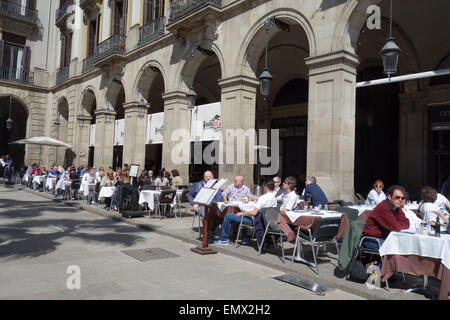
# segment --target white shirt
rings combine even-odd
[[[382,190],[379,195],[374,188],[369,193],[366,200],[366,205],[371,206],[375,206],[379,204],[381,202],[387,198]]]
[[[289,194],[285,194],[282,201],[283,201],[281,206],[279,210],[284,209],[286,208],[289,212],[290,211],[294,210],[297,205],[298,200],[299,198],[295,191],[291,191]]]
[[[261,196],[259,198],[255,206],[258,210],[262,209],[263,208],[275,207],[277,206],[277,202],[275,196],[272,192],[268,192]]]
[[[89,173],[85,173],[83,176],[82,181],[82,183],[94,183],[96,179],[95,176],[90,176]]]
[[[446,210],[446,205],[445,205],[449,200],[444,196],[438,192],[436,201],[434,203],[438,208]]]
[[[2,159],[0,157],[0,163],[3,168],[6,164],[6,162]]]
[[[431,222],[435,222],[438,215],[437,213],[440,209],[436,204],[427,202],[428,203],[424,203],[419,207],[420,212],[424,214],[424,219],[422,220],[428,223]],[[441,223],[443,223],[442,219],[440,219]]]

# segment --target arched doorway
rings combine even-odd
[[[63,142],[68,143],[68,132],[69,112],[69,108],[68,103],[66,98],[61,98],[58,103],[56,115],[56,119],[53,123],[55,131],[55,138]],[[56,148],[54,163],[57,165],[63,165],[65,169],[68,165],[66,159],[66,154],[69,155],[64,148]],[[71,160],[68,157],[67,160]]]
[[[94,166],[95,145],[96,119],[96,115],[97,105],[95,93],[92,89],[86,89],[81,93],[83,94],[82,103],[82,118],[78,117],[78,120],[81,131],[81,141],[78,165],[87,165],[90,167]]]
[[[9,154],[15,165],[18,166],[23,165],[25,161],[25,146],[23,145],[9,144],[10,142],[26,138],[28,114],[27,109],[20,101],[11,96],[11,101],[9,96],[2,96],[0,99],[0,155],[5,155]],[[6,122],[9,117],[10,116],[13,121],[11,130],[8,130],[6,126]],[[11,116],[10,113],[10,108],[11,110]]]
[[[289,18],[279,18],[285,25],[285,29],[278,29],[274,24],[269,34],[270,39],[268,43],[268,68],[273,78],[270,93],[266,100],[258,91],[256,101],[256,129],[279,130],[278,148],[273,147],[271,152],[278,152],[279,164],[277,175],[282,177],[293,176],[297,178],[303,174],[306,174],[307,158],[308,120],[308,94],[309,90],[308,71],[305,60],[310,54],[309,40],[304,28],[299,24]],[[261,29],[251,45],[259,46],[258,59],[257,63],[248,62],[257,77],[262,73],[265,66],[265,44],[264,39],[265,31]],[[258,163],[255,168],[254,181],[257,185],[269,178],[261,174],[261,167]],[[299,179],[300,186],[296,190],[302,192],[304,179]],[[264,141],[258,141],[258,144],[265,145]]]
[[[123,163],[123,153],[124,133],[125,122],[124,124],[125,118],[125,111],[123,107],[125,100],[125,93],[123,85],[121,83],[121,87],[119,90],[115,101],[114,108],[116,113],[115,118],[114,142],[113,151],[113,158],[112,167],[114,168],[118,167],[122,167]]]

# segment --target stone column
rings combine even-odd
[[[97,168],[102,167],[107,168],[112,165],[113,161],[113,152],[114,134],[115,116],[116,112],[110,110],[106,113],[106,109],[95,110],[96,118],[96,126],[95,143],[94,166]]]
[[[74,159],[74,163],[76,166],[80,165],[82,166],[88,164],[89,147],[90,131],[90,125],[92,117],[85,116],[85,120],[74,120],[77,122],[74,127],[77,132],[76,136],[79,138],[74,140],[74,147],[73,149],[76,154],[76,158]]]
[[[221,88],[221,129],[222,137],[220,154],[222,163],[219,166],[219,178],[225,178],[229,180],[227,184],[232,183],[235,176],[240,175],[244,177],[244,183],[251,188],[253,187],[254,163],[250,163],[249,158],[250,153],[254,154],[254,135],[255,123],[256,95],[259,84],[259,80],[239,75],[220,80],[219,84]],[[239,154],[241,157],[245,156],[244,161],[239,161]],[[238,138],[243,138],[240,142]],[[246,140],[245,144],[241,142]],[[233,159],[230,164],[231,157]],[[244,135],[248,133],[247,137]],[[250,139],[252,140],[249,144]]]
[[[329,201],[340,199],[353,202],[354,188],[354,161],[355,139],[355,106],[356,84],[356,68],[359,62],[357,56],[344,51],[339,51],[328,54],[304,59],[309,70],[308,135],[307,158],[307,175],[316,176],[318,184],[324,191]]]
[[[146,139],[147,121],[147,109],[143,110],[141,117],[139,114],[138,102],[123,103],[123,107],[125,111],[125,132],[123,150],[123,163],[134,164],[139,164],[140,170],[144,170],[145,164]]]
[[[189,180],[190,145],[190,112],[187,105],[186,92],[176,91],[174,92],[167,93],[162,96],[164,103],[164,135],[162,153],[162,166],[167,170],[177,169],[185,184],[188,184]]]
[[[426,101],[427,97],[424,91],[415,91],[410,89],[406,92],[399,95],[400,100],[399,147],[399,184],[405,187],[406,189],[414,199],[420,198],[418,187],[426,184],[426,180],[428,165],[427,160],[432,162],[432,158],[427,159],[428,149],[428,118]],[[408,82],[414,84],[415,81]],[[418,86],[416,81],[416,90]]]

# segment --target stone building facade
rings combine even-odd
[[[384,173],[389,172],[387,179],[414,189],[428,183],[439,186],[436,170],[450,174],[450,168],[436,169],[433,140],[440,124],[444,132],[437,138],[447,141],[447,117],[432,123],[429,115],[439,107],[444,112],[450,108],[450,81],[443,76],[437,81],[426,79],[369,89],[360,94],[356,86],[357,81],[379,78],[377,71],[382,64],[379,52],[388,36],[389,2],[378,0],[307,0],[77,0],[23,1],[4,0],[13,10],[0,8],[0,33],[4,43],[12,43],[11,34],[19,35],[29,49],[29,61],[23,60],[22,68],[32,76],[13,78],[10,73],[0,76],[0,100],[3,118],[7,113],[7,97],[12,95],[14,128],[8,134],[8,141],[39,135],[51,136],[73,145],[69,151],[26,146],[23,153],[24,162],[92,164],[96,167],[107,167],[124,163],[134,163],[143,168],[177,169],[186,182],[195,169],[191,164],[174,162],[173,151],[181,142],[170,139],[174,131],[181,129],[191,132],[191,115],[186,95],[191,86],[196,90],[198,105],[220,102],[220,125],[223,145],[232,137],[226,135],[227,130],[280,129],[280,175],[302,174],[315,175],[329,199],[353,200],[354,193],[367,187]],[[445,15],[450,5],[436,0],[410,7],[406,0],[399,0],[394,3],[393,34],[402,51],[399,66],[399,75],[450,67],[450,43],[441,39],[449,28],[449,22]],[[239,173],[250,186],[262,179],[252,163],[230,163],[215,166],[218,176],[230,179]],[[263,22],[272,17],[277,19],[268,32],[268,65],[273,78],[270,94],[266,101],[259,92],[259,76],[264,69],[266,36]],[[358,134],[387,123],[396,128],[380,148]],[[148,115],[163,114],[163,140],[159,143],[149,143],[147,133]],[[367,10],[372,4],[380,7],[381,29],[368,30],[366,21],[373,12]],[[250,143],[243,149],[233,143],[234,150],[220,148],[218,152],[226,159],[226,152],[250,154],[254,151]],[[374,174],[375,158],[390,149],[391,154]],[[450,146],[437,147],[439,162],[445,162]],[[396,111],[378,111],[376,103],[383,107],[393,105]],[[123,137],[117,138],[117,122],[123,126]],[[184,139],[184,150],[191,150],[191,140]],[[95,123],[95,140],[90,128]],[[410,17],[417,17],[421,23],[415,23]],[[30,19],[23,10],[33,12]],[[368,174],[366,180],[357,180]],[[430,21],[423,17],[436,17]]]

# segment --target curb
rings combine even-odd
[[[369,292],[362,286],[352,286],[345,281],[339,282],[327,279],[316,277],[312,277],[311,273],[300,270],[294,270],[282,265],[278,265],[261,260],[255,257],[240,254],[220,246],[211,246],[214,250],[223,254],[268,267],[279,271],[313,280],[321,285],[331,288],[336,289],[371,300],[405,300],[406,296],[401,296],[397,294],[387,292],[383,289],[379,290],[373,290]],[[111,219],[120,222],[135,226],[146,231],[151,231],[163,236],[165,236],[198,246],[202,245],[202,241],[182,236],[163,230],[144,222],[133,221],[133,219],[125,218],[116,214],[112,214],[102,209],[85,204],[72,202],[56,198],[49,194],[32,190],[22,186],[20,187],[14,185],[13,187],[19,191],[23,191],[28,192],[49,200],[85,211],[102,217]]]

